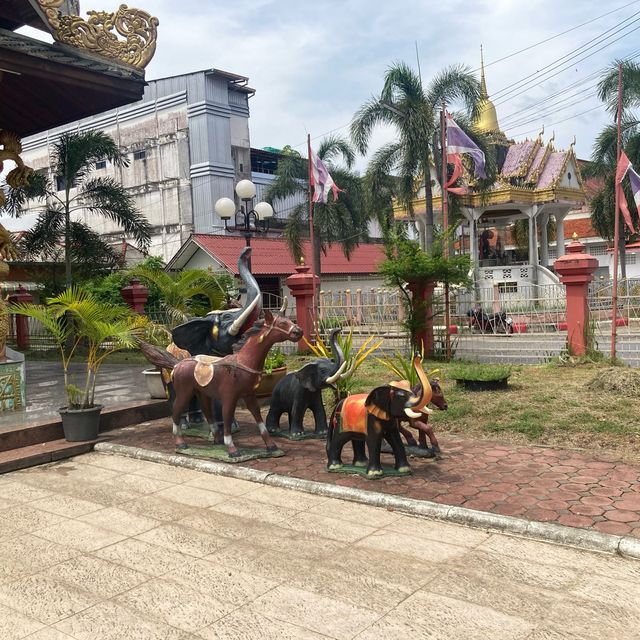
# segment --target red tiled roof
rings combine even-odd
[[[345,257],[340,245],[336,244],[327,248],[327,255],[321,254],[322,269],[323,275],[360,274],[376,273],[378,265],[385,259],[382,244],[362,244],[353,250],[350,261]],[[277,238],[252,238],[251,243],[252,250],[251,267],[253,275],[289,275],[295,272],[296,265],[284,240]],[[245,239],[241,237],[217,235],[194,234],[192,238],[200,247],[218,260],[233,274],[238,274],[237,263],[238,257],[245,244]],[[311,265],[311,250],[309,241],[303,241],[303,250],[306,265]]]
[[[578,238],[584,238],[599,237],[598,233],[592,226],[590,218],[581,218],[577,219],[566,219],[564,225],[564,233],[565,239],[571,239],[574,232],[577,234]]]

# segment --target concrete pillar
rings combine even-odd
[[[29,332],[28,317],[20,314],[15,314],[16,340],[18,350],[29,350]],[[16,292],[8,296],[8,302],[11,304],[27,304],[33,302],[33,296],[20,284]]]
[[[356,314],[355,318],[356,324],[360,325],[363,324],[363,308],[362,289],[356,289]]]
[[[286,279],[286,284],[290,290],[296,301],[296,312],[297,324],[303,331],[304,336],[311,345],[315,340],[315,329],[313,319],[314,312],[313,305],[314,290],[319,288],[319,277],[309,273],[309,267],[303,263],[295,269],[297,271]],[[307,351],[308,347],[302,338],[298,343],[298,348],[299,352]]]
[[[535,214],[529,216],[529,264],[535,268],[538,264],[538,250],[536,221]]]
[[[541,241],[540,254],[541,252],[540,261],[543,267],[549,267],[549,249],[548,232],[549,214],[542,214],[540,218],[541,224]]]
[[[121,288],[121,295],[128,306],[139,314],[144,314],[144,308],[147,301],[149,291],[147,287],[141,284],[137,278],[135,278],[130,281],[131,285]]]
[[[559,274],[560,280],[566,287],[566,308],[567,338],[571,354],[578,356],[585,355],[587,348],[587,329],[589,325],[588,290],[589,283],[594,279],[593,274],[598,266],[598,260],[584,252],[584,245],[576,239],[567,246],[568,254],[557,259],[554,264],[555,271]]]
[[[564,220],[565,214],[555,214],[556,224],[556,237],[557,255],[557,259],[565,255]]]

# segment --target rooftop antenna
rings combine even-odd
[[[417,40],[413,42],[415,42],[415,49],[416,53],[417,65],[420,83],[422,87],[422,80],[420,62]]]

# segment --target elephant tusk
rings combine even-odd
[[[281,315],[284,315],[287,309],[288,305],[288,299],[285,295],[282,306],[279,311],[280,316]]]
[[[251,303],[233,322],[229,330],[229,334],[232,336],[236,336],[239,332],[242,327],[259,302],[261,297],[261,293],[258,294]]]
[[[344,370],[346,366],[346,361],[345,361],[332,376],[326,379],[326,384],[334,384],[338,379]]]
[[[343,379],[347,379],[352,376],[354,372],[356,367],[356,363],[354,362],[350,368],[348,370],[341,374],[340,378]]]
[[[405,413],[409,418],[416,419],[421,417],[423,415],[419,412],[416,412],[411,409],[407,408],[404,409]]]

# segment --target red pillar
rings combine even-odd
[[[316,290],[319,288],[319,277],[309,273],[309,267],[303,263],[296,267],[296,272],[286,279],[286,284],[289,288],[296,301],[296,313],[297,323],[303,331],[305,337],[311,344],[315,335],[315,331],[313,325],[313,307],[314,285]],[[300,353],[309,350],[303,339],[298,342],[298,349]]]
[[[29,350],[29,334],[28,319],[26,315],[15,314],[16,338],[17,348],[21,350]],[[9,295],[8,300],[11,304],[22,303],[29,303],[33,302],[33,296],[20,284],[16,292]]]
[[[586,336],[586,331],[589,321],[588,294],[588,285],[594,279],[593,274],[598,266],[598,260],[584,252],[584,245],[577,240],[577,236],[574,235],[574,240],[566,247],[567,253],[556,260],[553,267],[560,276],[560,280],[566,287],[566,313],[568,345],[573,355],[581,356],[585,354],[587,349]]]
[[[435,281],[429,280],[417,282],[409,282],[408,287],[412,294],[412,303],[414,319],[417,323],[417,327],[415,335],[416,348],[426,356],[433,354],[434,346],[433,317],[433,295],[435,287]]]
[[[123,287],[121,290],[121,295],[129,307],[139,314],[144,314],[144,308],[148,298],[149,291],[147,287],[141,284],[137,278],[133,278],[129,286]]]

